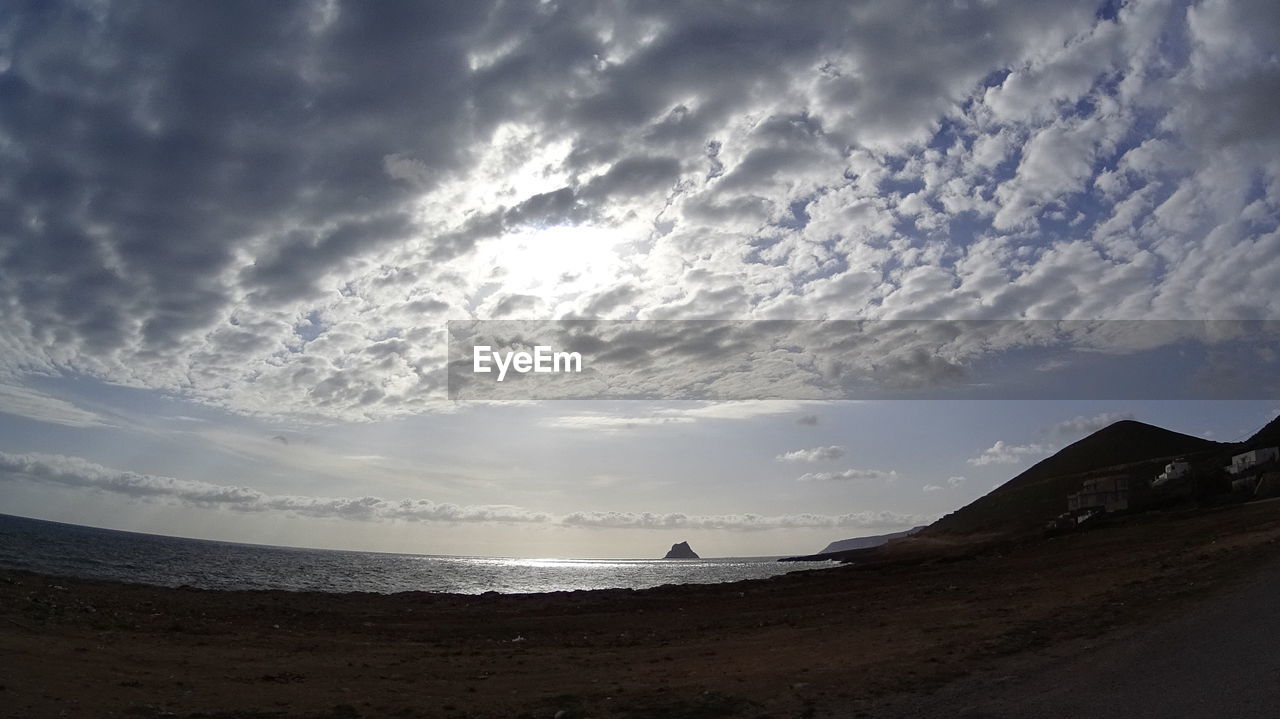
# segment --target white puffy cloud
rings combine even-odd
[[[1130,412],[1108,412],[1090,416],[1077,416],[1054,425],[1049,432],[1053,434],[1066,437],[1078,437],[1090,434],[1122,420],[1132,420],[1135,416]]]
[[[833,445],[804,449],[799,449],[786,452],[777,456],[776,460],[782,462],[797,462],[812,463],[838,460],[846,455],[847,451],[843,446]]]
[[[1030,444],[1020,445],[1010,444],[998,439],[994,444],[978,455],[967,460],[970,465],[981,466],[996,464],[1016,464],[1033,457],[1038,458],[1052,453],[1055,449],[1054,445],[1044,444]]]

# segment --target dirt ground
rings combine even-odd
[[[1280,502],[1270,501],[1213,510],[1151,514],[1081,533],[969,553],[948,552],[942,559],[825,569],[742,583],[532,595],[334,594],[273,592],[220,592],[125,585],[0,571],[0,713],[5,716],[260,717],[742,717],[871,716],[892,697],[930,692],[963,675],[1009,664],[1047,647],[1068,646],[1162,618],[1280,556]]]

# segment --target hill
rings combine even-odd
[[[1148,479],[1156,474],[1167,460],[1176,457],[1186,457],[1194,461],[1227,449],[1228,445],[1168,430],[1132,420],[1123,420],[1108,426],[1068,446],[1030,468],[981,498],[942,518],[922,531],[919,536],[926,537],[975,534],[1007,535],[1035,531],[1065,510],[1067,495],[1078,490],[1086,478],[1105,474],[1123,474],[1135,478]]]
[[[923,527],[917,527],[899,532],[840,540],[832,542],[818,554],[827,554],[859,549],[863,549],[880,546],[893,539],[910,535],[923,529]]]
[[[1280,415],[1272,420],[1256,433],[1240,445],[1236,452],[1243,452],[1265,447],[1280,446]]]

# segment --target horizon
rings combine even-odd
[[[124,531],[278,546],[460,556],[646,558],[681,540],[714,557],[813,554],[831,541],[907,530],[967,504],[1065,445],[1122,418],[1224,442],[1243,439],[1280,413],[1276,322],[1280,306],[1280,142],[1274,40],[1280,5],[1266,2],[1159,2],[865,3],[603,5],[544,3],[26,3],[0,19],[0,503],[7,512]],[[526,377],[517,350],[577,351],[534,335],[557,322],[584,322],[605,332],[559,336],[584,347],[573,372]],[[840,336],[840,321],[1008,321],[986,333],[946,328]],[[652,322],[751,323],[741,332],[652,332]],[[504,350],[494,386],[476,382],[477,346]],[[495,320],[506,321],[504,342],[478,343]]]
[[[825,545],[839,540],[885,534],[926,525],[984,495],[1064,447],[1118,421],[1135,420],[1158,427],[1227,444],[1243,441],[1280,413],[1270,402],[1230,402],[1201,400],[1190,402],[1155,401],[1145,408],[1148,413],[1158,410],[1166,420],[1172,419],[1174,426],[1129,412],[1104,412],[1088,417],[1078,414],[1026,436],[1040,441],[1021,444],[998,441],[963,461],[971,477],[996,477],[989,485],[962,481],[939,486],[910,481],[899,495],[919,493],[943,499],[933,514],[918,514],[918,524],[852,528],[767,529],[582,529],[568,543],[535,546],[559,546],[569,552],[589,546],[588,541],[609,533],[656,535],[663,540],[636,539],[611,546],[636,547],[595,554],[483,553],[468,551],[468,544],[449,544],[451,551],[436,551],[429,545],[416,546],[421,536],[419,524],[403,521],[372,527],[382,532],[366,535],[365,543],[354,542],[350,533],[336,535],[338,540],[328,543],[314,538],[329,536],[321,532],[285,533],[254,531],[252,524],[246,533],[222,533],[218,525],[206,525],[192,533],[189,508],[162,500],[150,506],[159,512],[133,516],[118,525],[96,523],[100,505],[92,504],[80,513],[57,507],[52,515],[40,516],[43,505],[29,504],[28,513],[12,514],[12,503],[5,503],[10,516],[116,531],[186,539],[271,547],[416,555],[564,561],[579,560],[593,561],[658,559],[672,544],[687,540],[703,558],[716,559],[793,556],[819,553]],[[903,419],[909,419],[924,406],[972,404],[971,413],[991,417],[994,403],[945,401],[894,401],[893,406],[915,405]],[[880,491],[893,491],[904,476],[896,470],[877,470]],[[1221,436],[1212,430],[1192,431],[1196,426],[1224,426],[1234,429]],[[88,484],[80,491],[90,491],[109,502],[109,491]],[[749,546],[761,551],[725,553],[722,547]],[[329,529],[346,527],[357,520],[329,520]],[[200,513],[227,516],[229,509],[195,510],[197,519]],[[148,509],[147,503],[119,503],[127,509]],[[1007,401],[1014,404],[1037,405],[1035,414],[1044,413],[1043,403]],[[1263,418],[1254,426],[1243,425],[1241,419],[1252,416]],[[735,536],[747,533],[754,544],[745,544]],[[184,521],[170,524],[163,520],[176,514]],[[1199,419],[1201,424],[1187,424],[1187,414]],[[481,533],[495,525],[481,523],[477,528]],[[0,460],[13,459],[6,453],[0,452]],[[38,501],[47,499],[48,494],[36,494]],[[1020,414],[1011,424],[1026,421]],[[397,541],[385,541],[389,534]],[[1095,404],[1079,402],[1074,406]]]
[[[0,518],[6,518],[64,525],[72,527],[170,539],[186,540],[276,549],[293,549],[315,551],[327,551],[366,554],[382,554],[417,557],[463,559],[504,559],[533,562],[629,562],[670,561],[660,557],[523,557],[511,556],[434,554],[296,545],[262,544],[239,541],[214,539],[176,534],[158,534],[100,526],[56,521],[39,517],[16,515],[0,512]],[[757,556],[729,556],[701,557],[697,560],[730,560],[775,559],[786,555],[761,555]]]

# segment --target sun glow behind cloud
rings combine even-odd
[[[481,293],[501,291],[503,297],[526,294],[547,303],[538,307],[519,307],[498,316],[545,317],[552,313],[560,301],[609,288],[624,270],[627,262],[622,255],[623,242],[612,230],[586,226],[557,225],[514,232],[489,241],[466,262],[472,281]],[[496,313],[497,307],[490,305],[489,310]]]

